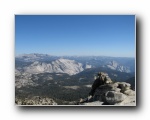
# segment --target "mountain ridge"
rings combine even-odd
[[[98,56],[54,56],[47,54],[37,54],[33,53],[35,54],[26,54],[18,56],[15,57],[16,63],[17,66],[20,62],[20,64],[25,66],[26,65],[32,64],[32,63],[37,61],[41,62],[48,63],[59,60],[60,59],[64,59],[73,60],[77,62],[82,64],[83,69],[97,67],[105,67],[122,72],[126,72],[128,73],[135,72],[135,59],[133,58],[114,57]]]
[[[61,58],[59,59],[58,59],[54,61],[53,61],[50,63],[41,62],[37,61],[34,62],[29,66],[23,68],[25,72],[34,74],[37,73],[42,73],[46,72],[51,73],[66,73],[70,75],[73,75],[78,73],[84,70],[81,63],[79,63],[73,60],[70,60]]]

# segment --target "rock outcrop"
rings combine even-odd
[[[94,95],[92,99],[86,102],[82,103],[79,104],[82,105],[101,105],[99,106],[104,105],[113,105],[130,106],[134,106],[136,105],[135,100],[135,91],[129,88],[132,86],[128,83],[124,82],[117,82],[115,83],[111,83],[103,85],[97,88]]]
[[[57,105],[57,103],[52,99],[47,97],[43,97],[35,96],[31,98],[20,99],[16,98],[15,101],[16,105]]]

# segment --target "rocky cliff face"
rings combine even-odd
[[[115,82],[117,83],[106,84],[101,86],[97,88],[93,97],[94,98],[92,98],[86,102],[82,103],[79,104],[82,105],[95,105],[99,106],[104,105],[113,105],[130,106],[134,106],[136,105],[135,100],[135,91],[129,88],[132,86],[128,83],[124,82]]]
[[[42,73],[46,72],[51,73],[65,73],[71,75],[77,74],[78,73],[84,70],[81,63],[75,62],[74,60],[62,59],[62,58],[57,60],[50,62],[52,63],[37,62],[37,61],[30,65],[31,66],[24,67],[24,71],[28,73],[32,73],[33,74],[38,73]]]
[[[124,66],[119,64],[115,61],[110,61],[112,62],[109,62],[106,66],[111,69],[116,70],[122,72],[130,73],[131,72],[130,67]]]

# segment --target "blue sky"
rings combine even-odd
[[[88,56],[86,55],[104,56],[127,57],[135,57],[135,15],[15,15],[15,42],[16,54],[33,53],[41,53],[53,55],[83,55]]]

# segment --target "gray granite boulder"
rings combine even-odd
[[[128,97],[124,94],[119,92],[112,91],[108,91],[105,95],[106,101],[108,103],[111,105],[113,105],[113,104],[121,102],[127,98]]]

